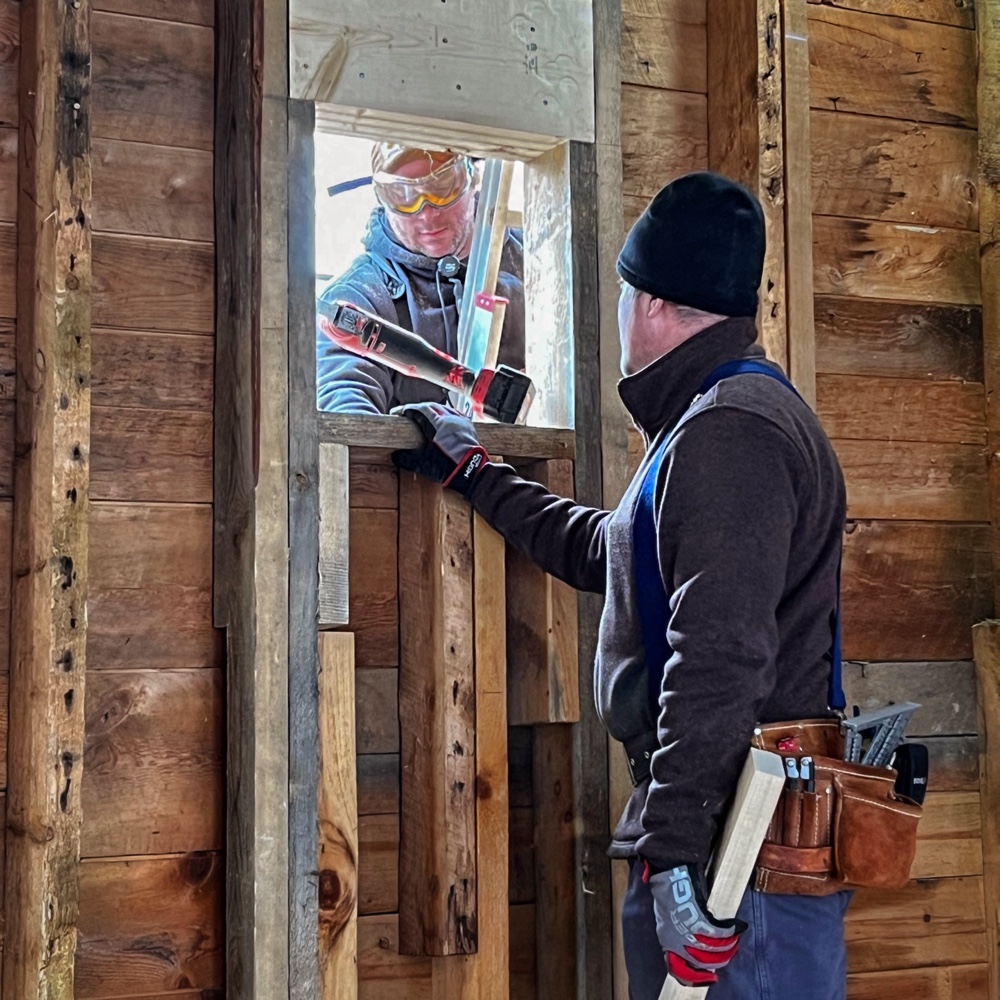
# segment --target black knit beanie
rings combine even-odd
[[[632,286],[657,298],[724,316],[756,316],[757,292],[762,276],[765,243],[764,216],[758,200],[746,188],[715,173],[699,172],[680,177],[663,188],[651,201],[626,238],[617,263],[618,274]]]

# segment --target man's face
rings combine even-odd
[[[620,369],[627,376],[639,371],[659,358],[663,352],[655,327],[651,322],[651,311],[658,302],[646,293],[638,291],[622,283],[618,306],[618,319],[621,353]]]
[[[390,210],[386,210],[386,217],[393,232],[402,244],[411,251],[433,258],[439,258],[452,254],[464,259],[470,250],[476,206],[472,185],[458,200],[443,208],[438,208],[426,202],[417,214],[407,215]],[[394,169],[393,173],[402,177],[417,178],[428,175],[428,161],[419,158]]]

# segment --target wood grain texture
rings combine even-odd
[[[910,876],[916,879],[976,875],[983,875],[983,857],[980,795],[978,791],[928,792],[917,834],[917,850]]]
[[[349,486],[349,500],[352,507],[387,509],[398,509],[399,497],[398,474],[391,461],[389,452],[370,449],[350,448]]]
[[[966,129],[815,110],[811,113],[813,209],[817,214],[976,230],[978,226],[976,132]]]
[[[979,727],[982,739],[980,750],[981,798],[981,819],[983,839],[983,879],[985,904],[988,917],[985,928],[990,962],[990,987],[993,994],[1000,988],[1000,970],[996,962],[997,950],[1000,945],[1000,925],[997,920],[1000,909],[1000,811],[997,806],[1000,793],[1000,738],[996,722],[1000,714],[1000,624],[992,621],[978,624],[972,629],[979,710]]]
[[[355,710],[357,747],[358,754],[399,753],[398,670],[393,668],[358,669],[355,684],[356,706]]]
[[[90,533],[91,584],[89,598],[88,658],[90,670],[133,668],[139,663],[146,669],[222,666],[221,634],[211,626],[211,566],[212,510],[208,505],[142,505],[99,503],[92,507]]]
[[[210,26],[214,21],[214,5],[206,0],[98,0],[94,5],[95,10],[188,23]]]
[[[224,743],[224,698],[222,673],[218,669],[177,671],[155,670],[93,671],[88,679],[86,699],[87,728],[82,796],[86,821],[83,828],[82,855],[87,858],[217,851],[223,847]]]
[[[975,0],[808,0],[809,3],[852,10],[865,11],[952,25],[967,28],[975,28]]]
[[[505,596],[500,570],[505,555],[503,538],[476,513],[473,517],[473,582],[475,607],[476,754],[478,917],[480,937],[484,944],[475,960],[478,964],[477,993],[481,1000],[487,1000],[498,992],[502,996],[509,994],[508,831],[509,807],[507,785],[508,772],[506,690]]]
[[[351,512],[351,536],[349,556],[349,590],[350,596],[349,627],[355,635],[357,667],[391,667],[399,665],[399,602],[398,543],[399,515],[396,510],[355,508]]]
[[[707,99],[702,95],[623,85],[621,97],[622,190],[626,199],[633,197],[648,201],[669,181],[685,173],[706,168],[708,164],[708,140]]]
[[[814,281],[817,294],[843,295],[960,305],[980,303],[978,239],[969,231],[820,216],[813,219]]]
[[[506,563],[507,650],[508,713],[512,725],[574,722],[580,719],[577,594],[570,587],[545,573],[525,556],[511,546]],[[524,478],[541,483],[557,496],[574,496],[572,463],[562,460],[524,466],[519,470]]]
[[[142,410],[160,410],[212,412],[214,346],[211,338],[198,335],[160,334],[102,329],[94,329],[92,336],[92,406],[97,407],[134,408]]]
[[[93,52],[93,137],[163,144],[211,151],[213,144],[213,31],[207,26],[125,16],[99,11],[93,14],[92,30]]]
[[[978,737],[972,736],[936,737],[921,737],[928,750],[930,774],[929,787],[935,791],[977,791],[980,786],[979,761],[980,742]]]
[[[94,267],[93,286],[93,321],[95,325],[131,330],[171,331],[211,334],[214,329],[214,249],[208,244],[106,234],[96,234],[93,240]]]
[[[983,382],[982,310],[973,306],[941,306],[818,295],[815,300],[815,316],[817,335],[817,368],[819,372],[940,380],[952,379]]]
[[[349,499],[349,456],[347,446],[323,444],[319,448],[319,587],[318,602],[320,627],[346,624],[349,619],[349,556],[350,534]]]
[[[977,122],[974,67],[976,63],[975,34],[959,28],[870,13],[810,5],[810,90],[812,107],[975,128]]]
[[[220,855],[209,853],[192,853],[179,856],[89,861],[80,866],[80,936],[76,967],[76,1000],[193,989],[222,991],[224,981],[223,958],[223,865]]]
[[[17,129],[12,127],[0,127],[0,222],[16,222],[17,204]]]
[[[952,662],[876,663],[845,663],[843,679],[849,705],[859,707],[862,712],[888,704],[910,700],[921,704],[907,725],[907,737],[973,735],[978,732],[976,685],[973,662],[968,661]]]
[[[354,675],[353,636],[348,633],[325,633],[320,636],[320,696],[319,883],[319,959],[322,982],[322,997],[326,1000],[357,1000],[358,815],[354,713]]]
[[[986,454],[982,445],[917,442],[881,442],[834,439],[833,443],[844,472],[848,494],[848,518],[983,522],[989,519]]]
[[[0,125],[15,127],[18,123],[18,93],[20,38],[20,4],[15,0],[4,0],[0,5]]]
[[[363,915],[387,913],[396,913],[399,909],[400,814],[359,815],[358,830],[358,889],[359,913]]]
[[[671,0],[665,3],[651,3],[646,0],[623,0],[621,14],[621,79],[626,83],[669,90],[707,94],[706,59],[706,0]]]
[[[576,992],[575,930],[576,915],[573,786],[573,745],[571,728],[567,725],[543,725],[535,727],[533,751],[534,827],[537,981],[538,996],[559,1000],[571,998]]]
[[[821,375],[817,384],[817,412],[831,438],[890,442],[909,441],[985,445],[985,395],[981,383],[938,382],[832,375]]]
[[[986,964],[968,965],[876,973],[856,974],[848,976],[847,1000],[910,1000],[916,996],[924,1000],[978,1000],[988,996],[988,968]]]
[[[536,974],[537,956],[535,938],[536,915],[534,904],[510,906],[510,1000],[535,1000],[538,996],[536,986]]]
[[[91,478],[91,494],[94,500],[145,502],[152,501],[210,503],[212,499],[212,413],[179,411],[152,411],[128,408],[94,406],[92,411]]]
[[[400,948],[405,954],[456,955],[476,953],[478,944],[476,897],[476,810],[475,683],[473,669],[473,558],[471,512],[462,498],[410,473],[400,476],[400,678],[401,764],[404,777],[401,802],[400,899]]]
[[[971,625],[990,615],[993,609],[989,537],[987,526],[899,522],[860,521],[849,524],[844,543],[843,609],[845,658],[861,660],[957,660],[971,657]]]
[[[0,572],[0,673],[7,673],[9,668],[11,595],[11,575],[9,569],[5,572]],[[0,566],[11,567],[13,518],[12,501],[3,499],[0,503]],[[6,762],[6,751],[4,751],[4,759]]]
[[[102,231],[210,242],[214,239],[212,203],[213,191],[213,172],[212,155],[207,151],[104,138],[98,138],[93,144],[94,200],[93,229]]]
[[[14,489],[15,415],[15,404],[14,399],[0,401],[0,447],[0,496],[9,498],[13,497]]]
[[[398,813],[400,809],[400,793],[401,781],[400,756],[398,752],[379,754],[359,754],[357,758],[357,791],[359,815],[370,815],[392,813]]]
[[[14,225],[9,223],[0,223],[0,316],[13,319],[17,314],[15,278],[17,271],[17,252],[16,229]]]
[[[14,323],[10,321],[0,321],[0,401],[13,401],[15,393],[15,330]],[[9,435],[11,441],[14,435]]]
[[[535,829],[534,810],[530,804],[526,807],[514,807],[509,810],[509,903],[514,904],[535,902],[536,893],[534,835]]]
[[[91,253],[90,58],[90,9],[29,3],[20,8],[20,118],[17,220],[17,302],[16,371],[19,385],[14,440],[16,486],[13,505],[12,590],[4,900],[4,957],[2,990],[5,996],[73,1000],[79,907],[79,867],[83,810],[80,790],[83,761],[89,559]]]
[[[434,1000],[432,974],[432,961],[425,957],[413,957],[400,954],[398,950],[398,917],[394,914],[387,916],[363,916],[358,919],[358,956],[359,1000]]]

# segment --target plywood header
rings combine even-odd
[[[411,0],[403,6],[394,0],[290,0],[290,96],[349,109],[448,124],[461,123],[487,129],[510,130],[558,140],[594,141],[594,90],[592,0],[531,0],[525,4],[507,0]]]

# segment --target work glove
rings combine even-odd
[[[684,986],[706,986],[717,982],[717,972],[733,958],[738,949],[739,937],[748,927],[742,920],[717,921],[708,910],[705,871],[701,865],[684,864],[662,871],[651,868],[649,862],[644,862],[643,880],[649,884],[653,897],[658,938],[664,954],[668,972]]]
[[[391,459],[399,468],[420,474],[460,493],[466,495],[476,474],[488,463],[488,454],[481,445],[471,420],[454,410],[440,404],[430,402],[404,405],[395,408],[390,412],[411,419],[424,434],[425,442],[422,448],[394,451]]]

